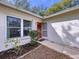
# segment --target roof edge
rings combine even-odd
[[[22,12],[24,12],[36,17],[43,19],[43,17],[34,13],[31,12],[23,9],[15,6],[2,1],[0,1],[0,4],[11,8],[18,10]]]
[[[31,15],[42,19],[46,19],[59,15],[72,11],[77,10],[75,9],[79,9],[79,5],[73,6],[75,7],[68,8],[64,10],[58,12],[47,16],[41,17],[43,16],[38,15],[27,10],[25,10],[21,8],[15,6],[2,1],[0,1],[0,4],[6,6],[20,11],[23,12],[27,13]]]
[[[52,14],[48,16],[44,16],[44,19],[46,19],[59,15],[72,11],[77,10],[75,9],[79,9],[79,5],[69,8],[66,9],[53,14]]]

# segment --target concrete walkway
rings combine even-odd
[[[39,46],[33,50],[18,58],[19,59],[74,59],[69,56],[62,53],[60,53],[52,49],[51,49],[44,45],[41,45]]]
[[[41,44],[46,46],[57,51],[65,54],[70,56],[71,57],[75,59],[79,59],[79,49],[73,48],[71,46],[71,48],[67,46],[60,45],[55,43],[53,43],[47,40],[42,41],[41,42],[39,41],[37,42],[41,43]]]

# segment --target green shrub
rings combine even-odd
[[[31,45],[33,45],[37,44],[36,40],[37,42],[37,35],[38,35],[37,31],[33,30],[31,30],[30,32],[29,30],[29,35],[31,38]]]

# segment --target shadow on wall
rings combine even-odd
[[[56,33],[54,34],[58,36],[58,39],[59,37],[62,42],[63,43],[66,45],[68,45],[74,47],[78,47],[79,49],[79,20],[73,20],[71,21],[61,22],[55,23],[53,24],[52,22],[52,30]]]
[[[51,26],[51,30],[52,28],[50,35],[51,33],[51,37],[53,37],[51,41],[55,43],[61,44],[65,44],[64,43],[62,39],[58,34],[55,29]]]
[[[74,24],[71,23],[67,26],[67,29],[64,26],[62,26],[62,32],[63,32],[63,39],[66,39],[64,40],[66,43],[69,44],[70,46],[77,47],[79,48],[78,46],[79,46],[79,31],[78,30],[79,29],[79,24],[76,23]],[[76,30],[74,30],[72,29],[72,25],[74,27],[74,29],[76,29]],[[77,30],[76,28],[78,28]],[[77,27],[75,28],[75,27]]]

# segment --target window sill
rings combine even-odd
[[[31,37],[29,36],[23,36],[23,39],[29,39]]]
[[[6,38],[9,39],[20,39],[22,37],[14,37],[12,38]]]
[[[11,39],[30,39],[30,36],[22,36],[24,37],[20,37],[8,38],[8,40]]]
[[[21,39],[23,40],[30,39],[30,36],[23,36]]]

